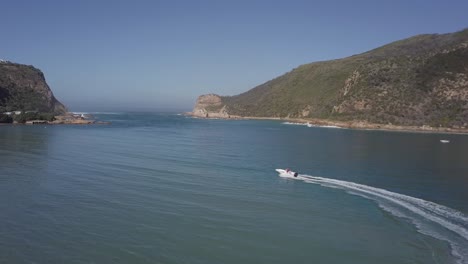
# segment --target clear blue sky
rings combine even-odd
[[[73,110],[190,110],[198,95],[208,93],[231,95],[243,92],[305,63],[344,57],[363,52],[390,42],[422,33],[445,33],[457,31],[468,27],[468,1],[395,0],[391,1],[366,0],[346,1],[221,1],[142,1],[4,0],[0,5],[2,22],[0,26],[0,58],[35,66],[43,70],[55,96]]]

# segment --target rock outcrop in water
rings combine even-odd
[[[60,114],[66,112],[66,107],[55,98],[45,79],[44,74],[38,69],[32,66],[19,64],[1,60],[0,63],[0,113],[11,111],[33,111]]]
[[[456,33],[444,34],[420,35],[392,43],[365,53],[342,59],[319,62],[303,65],[283,75],[236,96],[203,95],[198,98],[192,115],[200,117],[256,117],[305,118],[336,121],[348,121],[407,126],[419,126],[468,128],[468,29]]]
[[[229,118],[230,116],[227,111],[227,107],[223,104],[222,99],[220,96],[213,94],[206,94],[208,95],[203,95],[198,98],[195,107],[192,112],[194,116],[208,118]]]

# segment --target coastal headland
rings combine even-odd
[[[97,124],[108,124],[108,122],[95,121],[92,116],[88,115],[71,113],[67,109],[64,104],[58,101],[47,83],[44,75],[42,71],[30,65],[25,65],[4,60],[0,60],[0,124],[24,124],[28,125],[45,124],[55,125],[60,124],[82,125]]]
[[[447,133],[468,133],[468,57],[468,29],[447,34],[431,34],[419,35],[391,43],[364,53],[340,59],[316,62],[300,66],[282,75],[240,94],[232,96],[221,96],[213,93],[199,96],[190,115],[195,117],[206,118],[245,119],[271,119],[356,129],[369,129]]]

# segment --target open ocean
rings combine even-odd
[[[364,131],[285,124],[279,121],[215,120],[194,119],[179,115],[158,113],[94,113],[98,121],[111,121],[111,125],[0,126],[0,263],[229,263],[392,263],[468,263],[468,135],[431,134],[375,131]],[[301,173],[296,180],[279,177],[274,169],[288,167]],[[441,138],[451,140],[448,144],[440,143]]]

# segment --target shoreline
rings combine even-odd
[[[24,123],[12,122],[14,123],[0,123],[0,125],[9,125],[14,126],[18,125],[21,126],[25,125],[29,126],[38,125],[104,125],[111,124],[111,122],[103,121],[97,121],[93,119],[90,115],[79,115],[69,112],[61,115],[54,116],[55,120],[51,121],[43,120],[37,119],[39,120],[29,120]]]
[[[422,133],[445,134],[455,134],[468,135],[468,128],[433,127],[424,125],[422,126],[408,126],[388,124],[381,124],[371,123],[364,121],[340,121],[311,118],[291,118],[269,117],[249,117],[235,116],[225,117],[219,116],[207,117],[203,117],[189,113],[183,113],[187,116],[190,116],[194,118],[207,119],[239,120],[274,120],[294,123],[307,125],[308,124],[314,127],[333,127],[343,129],[363,130],[372,131],[406,132]]]
[[[48,121],[37,123],[0,123],[0,126],[28,126],[49,125],[108,125],[112,122],[102,121],[89,120],[85,120],[80,122],[78,121],[62,121],[58,122],[52,121]]]

